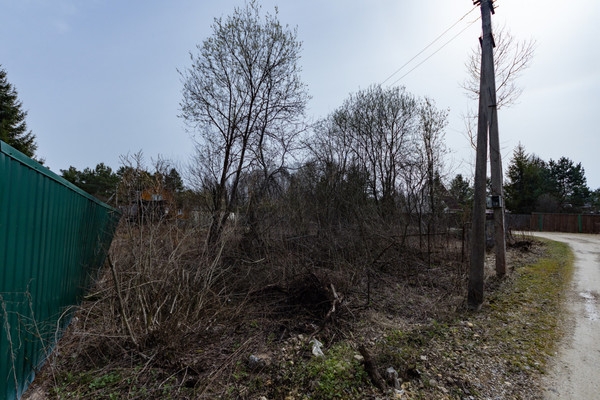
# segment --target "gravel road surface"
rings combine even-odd
[[[559,347],[557,356],[544,382],[544,399],[600,399],[600,235],[536,232],[535,235],[553,240],[568,243],[575,255],[575,271],[572,288],[567,298],[567,306],[570,315],[565,316],[565,323],[571,328]]]

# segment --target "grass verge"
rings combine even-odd
[[[533,368],[543,372],[549,355],[554,354],[557,344],[564,332],[564,327],[561,323],[565,314],[564,300],[574,272],[574,256],[567,244],[548,241],[546,245],[546,255],[533,264],[523,266],[517,269],[515,274],[507,282],[503,282],[500,286],[489,298],[490,307],[488,313],[490,318],[489,333],[495,341],[510,344],[511,351],[505,355],[508,361],[517,368]]]
[[[503,280],[490,279],[487,284],[488,299],[479,313],[460,311],[443,322],[437,321],[410,330],[392,330],[376,345],[380,364],[395,366],[403,380],[403,398],[461,399],[466,398],[540,398],[539,378],[545,371],[548,358],[554,354],[558,343],[565,332],[564,321],[564,301],[573,275],[574,257],[567,244],[544,241],[534,253],[539,253],[537,257],[525,256],[519,252],[512,252],[514,272]]]

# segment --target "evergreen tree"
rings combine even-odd
[[[78,187],[81,188],[82,184],[81,182],[82,176],[82,172],[78,170],[75,167],[71,166],[66,170],[60,170],[61,174],[62,177],[68,181],[72,183]]]
[[[120,180],[120,176],[113,172],[111,168],[103,163],[98,163],[94,169],[86,168],[82,171],[77,170],[75,167],[71,166],[66,170],[60,170],[62,177],[88,193],[103,201],[109,201],[114,195]]]
[[[453,180],[451,181],[449,190],[450,194],[461,206],[465,207],[469,207],[472,205],[473,195],[473,189],[470,184],[468,180],[463,177],[462,174],[457,174]]]
[[[178,193],[184,191],[184,186],[182,178],[178,172],[175,168],[171,168],[168,174],[164,178],[164,185],[167,190],[173,193]]]
[[[576,164],[567,157],[562,157],[557,161],[549,160],[549,175],[551,187],[551,192],[558,200],[562,211],[570,212],[571,211],[578,211],[590,197],[590,190],[587,186],[584,169],[580,163]]]
[[[515,213],[548,212],[580,212],[583,206],[592,201],[591,192],[586,183],[585,172],[580,162],[576,164],[566,157],[562,157],[557,161],[551,160],[547,163],[536,156],[527,154],[520,143],[515,150],[507,172],[507,182],[504,187],[507,209]]]
[[[6,71],[2,69],[0,64],[0,139],[29,157],[33,157],[37,148],[35,141],[35,136],[32,132],[27,130],[25,119],[28,113],[22,110],[22,104],[18,99],[17,91],[14,88],[8,81]]]
[[[591,212],[594,213],[600,213],[600,188],[598,188],[590,193],[590,198]]]
[[[538,199],[542,194],[548,191],[548,183],[547,178],[548,172],[546,163],[536,156],[527,154],[523,145],[519,144],[514,151],[513,156],[508,167],[507,176],[507,182],[504,187],[506,204],[507,209],[515,213],[524,214],[528,214],[536,210]]]

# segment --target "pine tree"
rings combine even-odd
[[[6,72],[0,65],[0,139],[29,157],[33,157],[37,147],[35,140],[35,135],[29,130],[28,132],[25,120],[27,112],[22,110],[22,104],[18,99],[17,92],[11,84],[7,81]]]
[[[569,212],[578,212],[581,207],[589,200],[590,190],[587,184],[584,169],[580,163],[576,164],[570,159],[566,157],[562,157],[557,161],[549,160],[549,176],[552,193],[559,201],[562,211]]]
[[[534,155],[527,154],[523,145],[520,143],[515,149],[507,171],[507,181],[504,187],[506,200],[506,207],[514,213],[521,214],[528,214],[536,210],[539,197],[548,191],[547,173],[547,167],[545,162]]]
[[[60,170],[61,176],[81,189],[103,201],[107,201],[113,197],[120,182],[121,178],[118,174],[113,172],[111,168],[103,163],[98,163],[94,169],[86,168],[82,171],[77,170],[75,167],[71,166],[66,170]]]
[[[457,174],[451,182],[449,191],[452,196],[456,199],[461,206],[466,206],[470,207],[472,205],[473,195],[473,189],[469,183],[470,182],[461,175],[463,174]]]
[[[168,174],[164,178],[164,182],[165,188],[173,193],[178,193],[184,191],[184,185],[181,176],[175,168],[171,168]]]

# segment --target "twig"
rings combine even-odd
[[[331,309],[329,311],[326,315],[324,319],[324,323],[323,325],[330,319],[333,313],[335,313],[336,309],[336,305],[340,302],[340,297],[336,291],[334,286],[335,285],[331,284],[330,285],[334,298]]]
[[[115,267],[109,254],[107,257],[114,281],[117,294],[122,317],[129,335],[135,346],[138,347],[139,345],[134,335],[125,312],[124,302],[122,296],[119,283],[117,276]]]
[[[266,292],[273,291],[277,291],[286,294],[288,293],[288,290],[282,287],[281,285],[277,284],[269,284],[261,288],[253,290],[248,293],[248,296],[253,296],[265,293]]]
[[[308,338],[309,341],[324,329],[328,322],[331,320],[332,316],[336,311],[336,305],[341,304],[343,297],[337,293],[333,284],[330,284],[334,299],[333,299],[331,308],[328,312],[324,318],[322,323],[319,328],[314,331]]]
[[[15,386],[15,390],[17,390],[19,386],[17,375],[17,369],[15,365],[16,358],[15,351],[13,347],[13,343],[11,335],[11,328],[8,317],[8,313],[4,299],[0,293],[0,308],[2,309],[3,319],[3,324],[9,346],[9,353],[10,359],[12,366],[11,370],[13,376],[12,377],[14,381]]]

